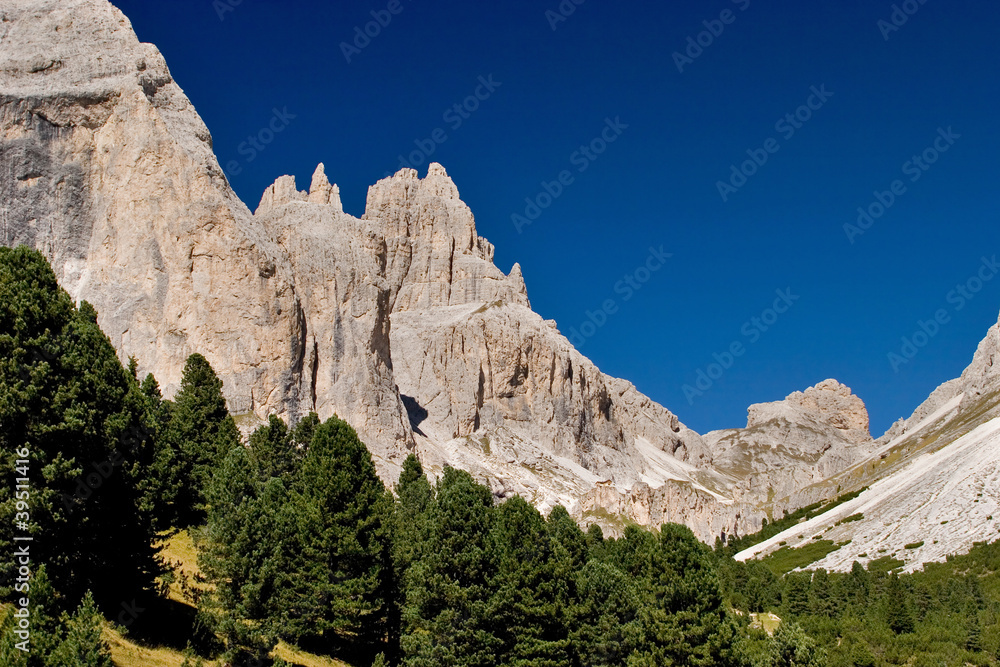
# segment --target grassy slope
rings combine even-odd
[[[103,634],[110,647],[115,665],[119,667],[180,667],[184,660],[182,651],[175,647],[142,645],[108,625]],[[175,574],[174,580],[169,587],[168,597],[172,601],[187,608],[186,611],[193,613],[193,603],[183,590],[181,582],[185,577],[190,585],[197,586],[196,579],[199,572],[197,561],[197,552],[190,534],[186,531],[182,531],[165,540],[162,555]],[[323,656],[311,654],[282,643],[273,654],[298,667],[351,667],[347,663]],[[205,660],[205,667],[218,667],[220,662]]]

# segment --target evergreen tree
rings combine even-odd
[[[496,570],[489,538],[493,516],[492,495],[488,489],[476,483],[468,473],[447,467],[436,488],[436,500],[432,513],[432,531],[425,557],[414,565],[412,575],[407,578],[402,638],[403,664],[409,667],[437,667],[444,664],[459,667],[485,667],[495,665],[501,643],[494,633],[496,627],[490,616],[491,586]]]
[[[14,634],[17,627],[17,620],[14,615],[14,608],[0,608],[0,645],[0,665],[7,667],[27,667],[29,654],[17,647],[21,638]]]
[[[784,576],[783,605],[786,614],[795,617],[808,613],[810,601],[809,596],[811,585],[811,577],[810,573],[792,572]]]
[[[373,645],[386,638],[388,609],[393,586],[391,555],[389,547],[392,500],[376,473],[370,454],[353,429],[344,421],[333,417],[316,428],[293,487],[291,502],[295,534],[289,550],[291,561],[281,588],[282,607],[287,613],[282,636],[295,640],[305,637],[323,638],[328,643],[350,641]]]
[[[742,587],[743,598],[747,611],[756,613],[763,612],[778,604],[781,590],[781,584],[777,577],[761,562],[755,560],[747,563],[739,563],[745,577]]]
[[[775,632],[771,646],[771,664],[777,667],[824,667],[826,663],[824,653],[797,623],[789,622],[783,622]]]
[[[592,559],[605,560],[606,556],[605,541],[602,528],[597,524],[591,524],[588,528],[586,534],[586,540],[588,551],[588,559]]]
[[[568,560],[568,564],[575,572],[583,567],[589,559],[589,550],[587,537],[581,530],[579,526],[563,506],[557,505],[551,511],[546,521],[547,531],[557,548],[564,552]]]
[[[166,445],[171,451],[164,453],[164,459],[175,462],[178,492],[174,512],[174,521],[176,526],[187,526],[202,522],[205,517],[205,494],[213,474],[233,447],[239,445],[239,432],[227,409],[222,392],[222,383],[205,357],[196,353],[189,356],[184,368],[180,387],[170,413],[170,421],[165,434]]]
[[[966,617],[967,635],[965,644],[965,648],[970,652],[977,653],[983,651],[981,625],[978,610],[974,604],[970,604],[966,611]]]
[[[149,516],[143,512],[138,479],[148,468],[151,449],[144,433],[137,383],[119,361],[112,345],[96,324],[97,312],[84,301],[77,310],[66,292],[58,287],[54,273],[40,253],[23,248],[0,248],[0,480],[6,489],[15,489],[18,477],[27,477],[27,500],[11,494],[0,501],[0,552],[13,554],[15,521],[27,524],[17,532],[31,534],[34,563],[45,564],[51,583],[71,609],[89,588],[99,592],[99,602],[112,605],[150,593],[159,570]],[[0,560],[0,585],[9,586],[13,580],[15,558]]]
[[[576,576],[577,601],[572,610],[570,641],[569,645],[574,665],[585,667],[614,667],[626,664],[627,659],[640,644],[642,631],[638,618],[640,600],[633,581],[612,565],[591,559]]]
[[[897,634],[910,633],[914,631],[915,623],[909,593],[894,572],[889,578],[886,589],[884,603],[886,611],[885,616],[886,622],[891,630]]]
[[[59,611],[63,606],[58,592],[54,590],[47,575],[46,568],[43,564],[33,575],[29,583],[29,590],[18,592],[14,600],[18,600],[26,593],[28,598],[28,615],[30,626],[27,644],[21,646],[29,651],[24,651],[16,645],[26,640],[13,633],[18,620],[14,617],[14,608],[10,609],[1,627],[3,633],[0,637],[0,665],[6,665],[22,667],[46,667],[52,653],[62,640],[63,630],[59,620]]]
[[[132,356],[128,370],[130,390],[126,396],[125,405],[129,413],[137,416],[137,421],[127,429],[127,439],[132,456],[123,464],[131,477],[136,480],[139,492],[139,510],[144,520],[152,525],[155,530],[162,530],[169,527],[162,519],[164,500],[172,495],[168,483],[173,474],[168,467],[158,464],[164,431],[169,419],[169,413],[161,395],[159,385],[151,373],[141,382],[136,378],[137,362]]]
[[[514,496],[496,508],[491,533],[493,558],[498,570],[492,585],[494,589],[490,615],[497,629],[495,633],[503,643],[500,653],[502,663],[527,667],[556,667],[569,664],[566,610],[569,596],[569,575],[572,570],[568,551],[548,534],[551,529],[536,509],[519,496]],[[557,564],[558,555],[556,547],[563,553],[565,564]]]
[[[75,613],[65,620],[66,636],[53,652],[47,663],[52,667],[114,667],[108,646],[101,637],[102,624],[103,620],[95,605],[92,595],[88,592]]]
[[[399,480],[395,488],[397,498],[392,519],[392,535],[391,548],[396,588],[392,595],[389,624],[389,656],[396,659],[400,656],[399,637],[401,628],[404,597],[413,564],[424,558],[431,535],[431,510],[434,498],[432,488],[417,457],[411,453],[404,461]]]
[[[866,609],[870,599],[872,583],[870,573],[857,561],[853,561],[851,572],[845,583],[848,601],[857,608],[862,609]]]
[[[314,412],[310,412],[309,414],[298,421],[291,430],[290,439],[292,446],[297,450],[299,458],[304,458],[316,429],[321,423],[318,415]]]
[[[830,577],[825,569],[819,568],[813,574],[810,589],[809,613],[817,616],[834,617],[837,612],[837,598]]]
[[[646,598],[641,613],[643,640],[641,648],[628,659],[630,667],[652,667],[665,664],[714,665],[724,663],[730,659],[736,629],[727,614],[718,577],[712,565],[712,556],[707,546],[698,541],[689,528],[675,524],[664,524],[658,537],[642,538],[636,530],[626,530],[626,542],[636,541],[636,548],[626,548],[623,561],[626,566],[625,573],[634,575],[639,581]]]
[[[205,617],[211,619],[213,630],[224,639],[229,657],[238,661],[265,657],[275,643],[274,634],[280,625],[278,607],[275,603],[279,574],[284,568],[283,533],[287,495],[281,481],[272,477],[265,486],[259,479],[248,454],[242,446],[236,446],[215,475],[207,493],[208,515],[199,558],[201,569],[212,586],[200,600],[199,607]]]
[[[292,441],[292,435],[283,421],[275,415],[271,415],[267,424],[260,427],[251,434],[249,442],[251,453],[259,476],[263,482],[272,477],[282,478],[286,483],[290,482],[300,463],[302,457],[300,451]]]

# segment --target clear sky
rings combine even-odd
[[[936,385],[961,373],[1000,309],[1000,279],[990,259],[1000,255],[998,85],[1000,78],[1000,10],[993,0],[854,0],[735,0],[648,2],[595,0],[280,2],[273,0],[117,0],[142,40],[155,43],[212,132],[215,150],[237,193],[254,209],[264,188],[281,174],[294,174],[302,189],[321,160],[351,214],[362,215],[367,187],[405,162],[425,173],[429,160],[444,164],[476,216],[478,231],[496,245],[496,262],[505,272],[520,261],[534,310],[556,322],[604,372],[629,379],[699,432],[743,425],[749,403],[774,400],[833,376],[866,400],[875,436],[917,406]]]

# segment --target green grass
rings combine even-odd
[[[839,496],[833,500],[826,502],[818,502],[802,508],[768,524],[756,533],[738,538],[731,538],[727,543],[725,548],[730,554],[734,554],[766,540],[791,527],[828,511],[846,502],[858,497],[867,487]]]
[[[198,581],[200,572],[197,561],[197,548],[190,532],[185,530],[161,536],[161,555],[171,572],[164,580],[169,583],[167,600],[160,620],[150,622],[148,627],[124,634],[108,623],[101,634],[110,647],[115,667],[181,667],[184,661],[183,648],[185,641],[176,631],[169,631],[168,626],[181,627],[194,620],[194,604],[191,598],[194,591],[208,589],[207,585]],[[284,659],[291,665],[299,667],[351,667],[346,663],[335,659],[306,652],[282,642],[276,648],[272,655]],[[204,659],[205,667],[223,667],[221,661]]]
[[[837,522],[834,526],[839,526],[844,524],[861,520],[865,517],[862,513],[855,513]]]
[[[804,567],[821,559],[847,543],[836,543],[831,540],[818,540],[798,548],[784,547],[766,556],[762,561],[775,575],[780,576],[795,569]]]
[[[917,542],[911,543],[904,545],[904,549],[908,550],[915,549],[916,549],[924,545],[924,541],[921,541]]]
[[[903,566],[904,562],[891,556],[887,555],[871,561],[868,563],[868,571],[876,571],[887,572]]]

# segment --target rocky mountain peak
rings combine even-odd
[[[803,391],[793,392],[781,401],[751,405],[748,409],[747,429],[752,428],[777,418],[783,418],[793,422],[814,421],[828,425],[838,430],[844,439],[858,444],[872,440],[869,431],[869,416],[864,402],[852,393],[850,388],[834,379],[827,379]]]
[[[333,207],[336,213],[343,213],[338,185],[330,183],[325,173],[324,164],[320,163],[313,174],[309,191],[297,191],[295,176],[289,175],[279,176],[272,185],[265,189],[255,214],[259,213],[294,202],[308,202]]]
[[[324,164],[319,163],[312,177],[308,198],[309,202],[327,205],[332,205],[339,212],[343,212],[339,189],[336,184],[331,184],[326,176]]]

